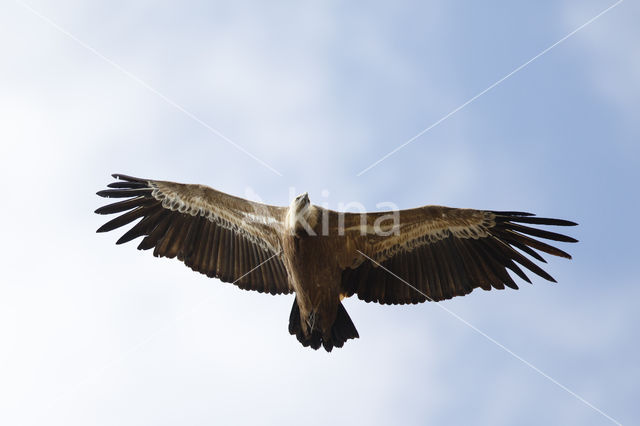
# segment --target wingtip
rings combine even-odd
[[[110,204],[97,208],[94,212],[95,214],[104,215],[110,214],[114,213],[114,212],[110,210],[113,206],[115,204]]]
[[[576,226],[579,224],[573,221],[562,219],[552,219],[553,223],[554,221],[553,225],[560,226]]]
[[[116,179],[123,180],[131,182],[145,182],[148,180],[144,179],[135,177],[132,176],[119,173],[115,173],[111,175],[111,176]]]
[[[491,210],[490,212],[498,215],[509,216],[535,216],[535,214],[529,212],[515,211],[495,211]]]
[[[125,243],[129,241],[130,240],[127,240],[122,237],[118,239],[115,244],[118,245],[124,244]]]

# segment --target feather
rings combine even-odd
[[[440,279],[440,275],[438,270],[437,261],[434,257],[433,251],[431,245],[424,245],[423,253],[426,259],[426,264],[429,277],[429,290],[428,294],[432,300],[443,300],[443,293],[441,284]]]
[[[138,178],[122,174],[112,174],[111,176],[116,179],[125,180],[125,181],[141,183],[148,183],[149,181],[145,179]]]
[[[507,221],[520,223],[537,224],[541,225],[562,226],[575,226],[578,224],[571,221],[559,219],[546,218],[538,217],[517,217],[513,216],[507,217],[501,217],[496,217],[496,221],[504,222]]]
[[[142,196],[151,196],[152,188],[141,188],[139,189],[118,189],[102,190],[97,192],[96,195],[106,198],[124,198]]]
[[[414,285],[419,288],[421,292],[413,295],[415,296],[411,299],[415,303],[420,302],[424,302],[425,296],[421,293],[426,293],[428,290],[424,284],[425,278],[423,271],[423,265],[422,254],[421,250],[415,250],[411,253],[413,254],[412,260],[414,267]]]
[[[373,301],[381,303],[385,302],[386,298],[391,296],[386,294],[387,288],[387,281],[391,279],[396,279],[392,275],[388,273],[388,270],[391,265],[388,259],[383,265],[387,270],[385,270],[380,267],[376,267],[376,282],[380,284],[376,285],[372,292]]]
[[[147,188],[148,184],[147,183],[127,182],[122,182],[118,181],[120,182],[114,182],[107,185],[107,187],[112,188],[132,189]]]
[[[171,222],[172,216],[167,214],[161,217],[157,224],[154,228],[140,243],[137,248],[140,250],[147,250],[155,247],[158,242],[164,235]]]
[[[185,236],[183,244],[181,249],[177,256],[179,260],[185,261],[185,259],[189,258],[194,249],[195,242],[198,237],[199,231],[201,228],[204,218],[201,216],[194,216],[189,222],[187,233]]]
[[[401,277],[401,264],[402,252],[389,260],[389,264],[388,268],[394,275],[389,274],[386,278],[385,285],[385,295],[386,303],[397,304],[399,299],[398,293],[402,292],[404,290],[399,286],[406,286],[406,284],[397,277]]]
[[[540,241],[508,229],[503,231],[498,231],[501,238],[506,242],[508,242],[517,247],[523,249],[517,245],[535,248],[549,254],[570,259],[572,258],[569,254],[557,248]],[[532,250],[528,251],[524,249],[522,250],[524,251],[541,261],[547,263],[542,257]]]
[[[259,252],[258,253],[259,248],[255,244],[251,244],[249,247],[250,251],[250,255],[251,263],[253,267],[257,267],[261,263],[260,259],[261,259]],[[258,268],[252,272],[252,276],[256,283],[256,286],[260,288],[266,288],[266,283],[262,272],[262,268]]]
[[[482,241],[482,239],[478,239],[467,245],[467,248],[480,270],[480,274],[484,279],[486,284],[489,288],[496,288],[497,282],[501,281],[494,270],[490,255],[486,251],[486,242]]]
[[[145,215],[148,211],[148,207],[140,206],[132,210],[109,221],[96,230],[97,233],[107,232],[115,229],[125,225]]]
[[[106,205],[95,210],[95,213],[100,214],[111,214],[129,210],[139,206],[148,206],[153,204],[157,204],[157,201],[143,197],[137,197],[135,198]]]
[[[147,235],[156,224],[158,218],[165,213],[163,208],[159,205],[151,207],[145,214],[145,217],[132,228],[120,237],[116,242],[117,245],[123,244],[140,236]]]
[[[185,238],[192,218],[191,216],[187,216],[183,214],[178,219],[175,224],[175,229],[173,233],[169,236],[165,236],[165,239],[168,240],[166,245],[165,256],[169,258],[173,258],[177,256],[182,247]]]
[[[358,269],[359,273],[358,274],[359,279],[357,285],[357,291],[356,291],[358,298],[367,302],[374,302],[374,296],[373,292],[380,286],[377,277],[377,272],[379,268],[374,268],[373,264],[367,259]]]
[[[468,276],[472,288],[479,286],[486,290],[491,290],[492,287],[490,283],[487,279],[481,266],[478,265],[478,260],[472,255],[469,246],[473,244],[476,240],[460,239],[454,239],[458,246],[458,251],[461,255],[462,262]]]
[[[193,269],[204,274],[208,274],[206,270],[203,266],[203,262],[204,252],[206,251],[207,243],[209,237],[210,227],[212,226],[212,222],[205,218],[200,217],[201,223],[199,231],[194,242],[194,247],[192,253],[185,259],[185,263]]]
[[[264,268],[267,275],[267,279],[266,283],[268,287],[275,291],[275,288],[273,284],[276,280],[276,272],[274,266],[273,258],[271,258],[271,255],[268,255],[265,261],[267,262],[260,268]]]
[[[501,244],[496,244],[496,247],[500,249],[504,253],[512,259],[536,274],[545,279],[552,282],[557,282],[554,278],[541,268],[535,264],[530,260],[503,242],[497,239],[494,240],[497,241]]]
[[[210,239],[209,241],[205,259],[203,260],[207,266],[208,272],[218,277],[222,277],[223,271],[222,266],[218,258],[223,255],[225,250],[229,250],[229,247],[225,245],[225,237],[228,232],[230,232],[219,226],[212,223],[210,233]]]
[[[238,283],[242,283],[243,286],[248,289],[254,289],[252,285],[252,273],[253,265],[251,262],[249,249],[250,243],[246,239],[242,238],[240,247],[239,256],[240,268],[241,274],[243,277]],[[272,288],[273,294],[277,294],[275,288]]]
[[[529,279],[517,265],[507,254],[496,247],[497,244],[503,245],[498,239],[489,239],[483,241],[488,255],[490,256],[492,263],[492,267],[494,272],[500,281],[500,289],[504,288],[504,285],[514,289],[518,289],[517,285],[509,274],[507,269],[511,270],[519,276]],[[516,253],[514,250],[509,247],[509,249]]]
[[[169,252],[169,248],[175,235],[179,232],[182,224],[182,218],[173,216],[170,224],[164,233],[158,240],[155,246],[154,250],[153,255],[157,257],[171,257]]]
[[[534,214],[533,213],[514,211],[489,211],[489,212],[499,216],[534,216]]]
[[[492,233],[506,243],[517,248],[522,251],[531,256],[540,262],[547,263],[545,259],[537,252],[530,247],[511,237],[496,231]]]
[[[228,282],[231,275],[231,253],[233,253],[234,246],[233,243],[233,235],[231,231],[224,229],[223,240],[221,237],[222,244],[224,249],[218,250],[218,259],[217,266],[220,277],[222,281]]]
[[[444,299],[450,299],[455,293],[455,287],[451,270],[452,266],[450,261],[445,254],[443,247],[444,243],[444,239],[436,243],[432,246],[434,257],[437,263],[437,267],[439,274],[439,279],[442,291],[442,295]]]
[[[506,244],[499,240],[495,238],[494,244],[491,246],[496,253],[502,250],[498,249],[500,248],[505,247],[504,253],[507,259],[504,266],[512,271],[522,279],[527,282],[531,284],[531,281],[525,273],[513,260],[515,256],[525,257]]]
[[[232,253],[233,255],[231,261],[231,266],[232,264],[231,270],[233,273],[233,277],[241,277],[244,273],[241,266],[241,242],[241,238],[238,234],[234,232],[233,234],[234,244],[234,249]]]
[[[462,288],[466,292],[471,291],[473,287],[470,286],[468,276],[465,271],[463,262],[461,256],[456,247],[454,241],[458,239],[451,236],[442,241],[443,249],[450,265],[450,270],[453,282],[454,292],[458,293],[458,289]]]
[[[202,269],[205,274],[210,277],[221,277],[221,270],[217,262],[218,253],[223,251],[224,248],[219,249],[221,235],[225,230],[207,219],[210,224],[208,231],[201,261]]]
[[[509,226],[510,229],[516,231],[526,234],[543,238],[556,241],[567,242],[578,242],[577,240],[571,237],[556,233],[539,229],[516,224],[514,223],[510,223]]]

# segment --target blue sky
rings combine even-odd
[[[4,245],[0,308],[0,423],[5,424],[205,424],[220,423],[307,424],[612,424],[610,420],[434,304],[404,307],[379,306],[348,299],[345,304],[362,337],[329,354],[304,349],[286,330],[292,299],[245,292],[194,273],[176,261],[158,260],[129,246],[115,247],[116,236],[94,234],[103,219],[92,213],[102,202],[94,194],[117,172],[159,179],[204,183],[234,195],[253,194],[272,204],[287,204],[291,187],[333,207],[355,200],[373,210],[378,202],[392,201],[403,209],[428,204],[494,209],[518,209],[580,222],[571,232],[581,243],[563,248],[575,255],[572,261],[549,259],[548,269],[559,283],[552,285],[539,279],[517,291],[480,291],[441,304],[609,416],[624,424],[638,423],[639,345],[637,215],[640,206],[636,185],[640,180],[640,129],[637,123],[640,97],[640,33],[636,21],[640,8],[633,0],[623,2],[366,173],[357,174],[616,2],[599,1],[478,2],[271,2],[45,2],[2,2],[0,8],[0,188],[3,194]],[[201,124],[212,127],[283,175],[276,174]]]

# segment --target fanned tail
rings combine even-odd
[[[332,326],[330,335],[323,335],[323,331],[316,327],[311,331],[310,335],[306,335],[303,330],[301,322],[300,310],[296,299],[295,298],[292,308],[289,320],[289,330],[290,334],[295,335],[300,343],[306,347],[310,347],[316,350],[323,346],[327,352],[331,352],[334,347],[341,348],[348,339],[360,338],[357,330],[343,305],[339,301],[335,320]]]

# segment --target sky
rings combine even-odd
[[[8,425],[335,424],[631,424],[640,422],[639,393],[638,227],[640,164],[640,78],[640,6],[634,1],[575,0],[527,2],[400,1],[396,2],[44,1],[7,0],[0,4],[0,183],[3,229],[0,313],[0,423]],[[574,260],[550,259],[546,269],[559,281],[556,285],[537,278],[517,291],[481,291],[435,305],[381,306],[350,298],[344,303],[361,336],[329,354],[302,347],[286,330],[293,296],[273,296],[244,291],[193,272],[179,262],[157,259],[133,245],[114,246],[119,233],[95,234],[104,219],[92,212],[103,203],[94,193],[112,181],[111,173],[208,185],[231,194],[286,206],[291,195],[308,191],[312,202],[332,207],[358,201],[373,211],[381,201],[407,208],[430,204],[498,210],[519,210],[576,221],[581,225],[566,231],[581,242],[562,246]],[[360,172],[426,129],[430,129],[364,173]]]

